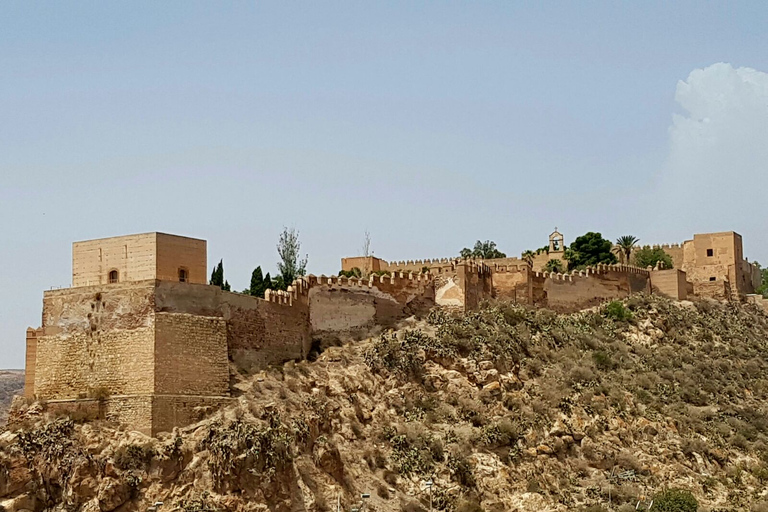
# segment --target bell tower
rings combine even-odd
[[[554,232],[550,234],[549,239],[549,254],[551,255],[554,253],[564,253],[564,238],[562,234],[557,230],[556,226]]]

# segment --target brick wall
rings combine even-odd
[[[226,322],[222,318],[172,313],[157,313],[155,318],[154,393],[161,394],[206,395],[229,395],[229,377]]]
[[[243,368],[250,370],[305,357],[311,344],[309,333],[309,313],[307,299],[302,295],[292,304],[281,304],[258,298],[237,293],[225,292],[214,286],[166,282],[157,282],[156,299],[157,312],[180,313],[224,319],[226,326],[226,340],[230,359]]]
[[[43,336],[38,339],[38,350],[35,371],[35,394],[42,399],[69,398],[86,398],[97,388],[105,388],[112,394],[131,394],[152,393],[154,383],[154,330],[151,326],[132,330],[118,330],[101,332],[93,335],[83,333]]]
[[[35,395],[45,399],[85,397],[96,388],[106,388],[113,394],[151,393],[154,386],[154,312],[153,301],[154,281],[137,282],[49,291],[44,293],[43,306],[43,325],[37,338],[36,354],[33,371]]]

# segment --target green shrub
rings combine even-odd
[[[662,248],[654,248],[647,247],[636,250],[634,257],[634,264],[639,267],[644,268],[649,267],[655,267],[658,262],[663,263],[665,269],[669,269],[673,268],[673,262],[670,256]]]
[[[606,317],[612,319],[616,321],[627,321],[632,318],[632,313],[624,305],[621,301],[614,300],[610,302],[604,307],[603,312]]]
[[[451,472],[452,479],[457,482],[462,486],[468,488],[475,488],[476,483],[471,464],[466,458],[460,455],[455,456],[451,455],[448,459],[448,467]]]
[[[347,271],[343,270],[339,271],[339,276],[344,277],[351,278],[353,277],[358,278],[362,277],[362,272],[360,268],[356,267],[355,267],[350,270]]]
[[[698,508],[698,503],[692,493],[686,490],[676,489],[668,489],[654,496],[652,512],[696,512]]]
[[[614,364],[609,354],[601,350],[597,350],[592,353],[592,358],[595,365],[597,369],[604,370],[610,370],[614,368]]]
[[[565,271],[565,265],[563,261],[556,259],[551,259],[547,261],[544,267],[545,271],[549,272],[562,273]]]
[[[119,468],[125,470],[135,470],[144,469],[151,461],[157,452],[148,444],[142,445],[134,444],[122,445],[115,451],[114,458],[115,465]]]
[[[422,347],[428,344],[428,337],[419,330],[407,330],[399,339],[397,334],[383,334],[364,355],[365,362],[372,370],[378,372],[387,371],[405,379],[421,380],[424,370],[424,361],[420,353]]]

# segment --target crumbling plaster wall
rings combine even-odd
[[[412,315],[426,314],[435,303],[435,293],[434,282],[429,275],[405,275],[396,274],[388,276],[372,276],[369,280],[348,279],[341,277],[308,277],[309,287],[308,293],[311,329],[313,338],[322,339],[336,337],[358,336],[378,327],[390,327],[395,325],[397,321]]]

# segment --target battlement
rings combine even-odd
[[[671,244],[654,244],[652,245],[646,244],[640,247],[646,249],[660,249],[667,250],[682,249],[685,244],[676,243]]]
[[[435,265],[444,265],[452,262],[456,258],[436,258],[432,259],[421,259],[413,260],[389,261],[381,260],[382,269],[406,269],[409,267],[420,266],[422,267],[427,266],[427,267]]]
[[[375,275],[371,275],[367,278],[363,278],[340,276],[310,275],[305,278],[306,285],[309,289],[315,286],[330,286],[335,285],[351,287],[357,287],[372,288],[379,284],[398,285],[404,286],[415,283],[427,283],[433,280],[432,274],[428,272],[401,272],[396,271],[389,274]]]
[[[527,272],[531,270],[531,267],[526,263],[514,265],[512,264],[494,264],[493,268],[493,272],[499,273],[516,272]]]
[[[306,358],[315,340],[341,342],[394,326],[403,319],[426,314],[433,306],[468,311],[493,298],[562,311],[576,311],[639,293],[663,293],[681,299],[690,294],[727,299],[754,291],[762,278],[756,267],[743,258],[740,235],[729,232],[695,236],[682,244],[647,245],[667,251],[673,261],[674,270],[643,268],[625,264],[599,264],[575,272],[545,272],[547,261],[564,257],[562,251],[540,252],[530,262],[516,257],[491,259],[435,258],[386,262],[374,256],[342,258],[342,270],[360,269],[365,277],[310,275],[297,278],[284,290],[267,290],[263,299],[207,285],[204,241],[153,233],[78,243],[73,248],[73,288],[46,291],[43,296],[42,327],[27,331],[26,395],[53,401],[86,401],[90,389],[105,388],[116,401],[107,402],[107,415],[152,434],[191,422],[196,408],[230,401],[229,366],[234,365],[239,371],[250,372],[290,360]],[[556,231],[550,237],[550,247],[562,247],[562,236]]]
[[[616,272],[641,275],[644,276],[650,276],[650,269],[645,269],[635,266],[620,264],[598,264],[595,266],[590,266],[583,270],[575,271],[570,273],[540,272],[534,272],[534,276],[558,280],[568,280],[572,281],[574,277],[588,277],[596,275],[606,274],[610,272]]]

